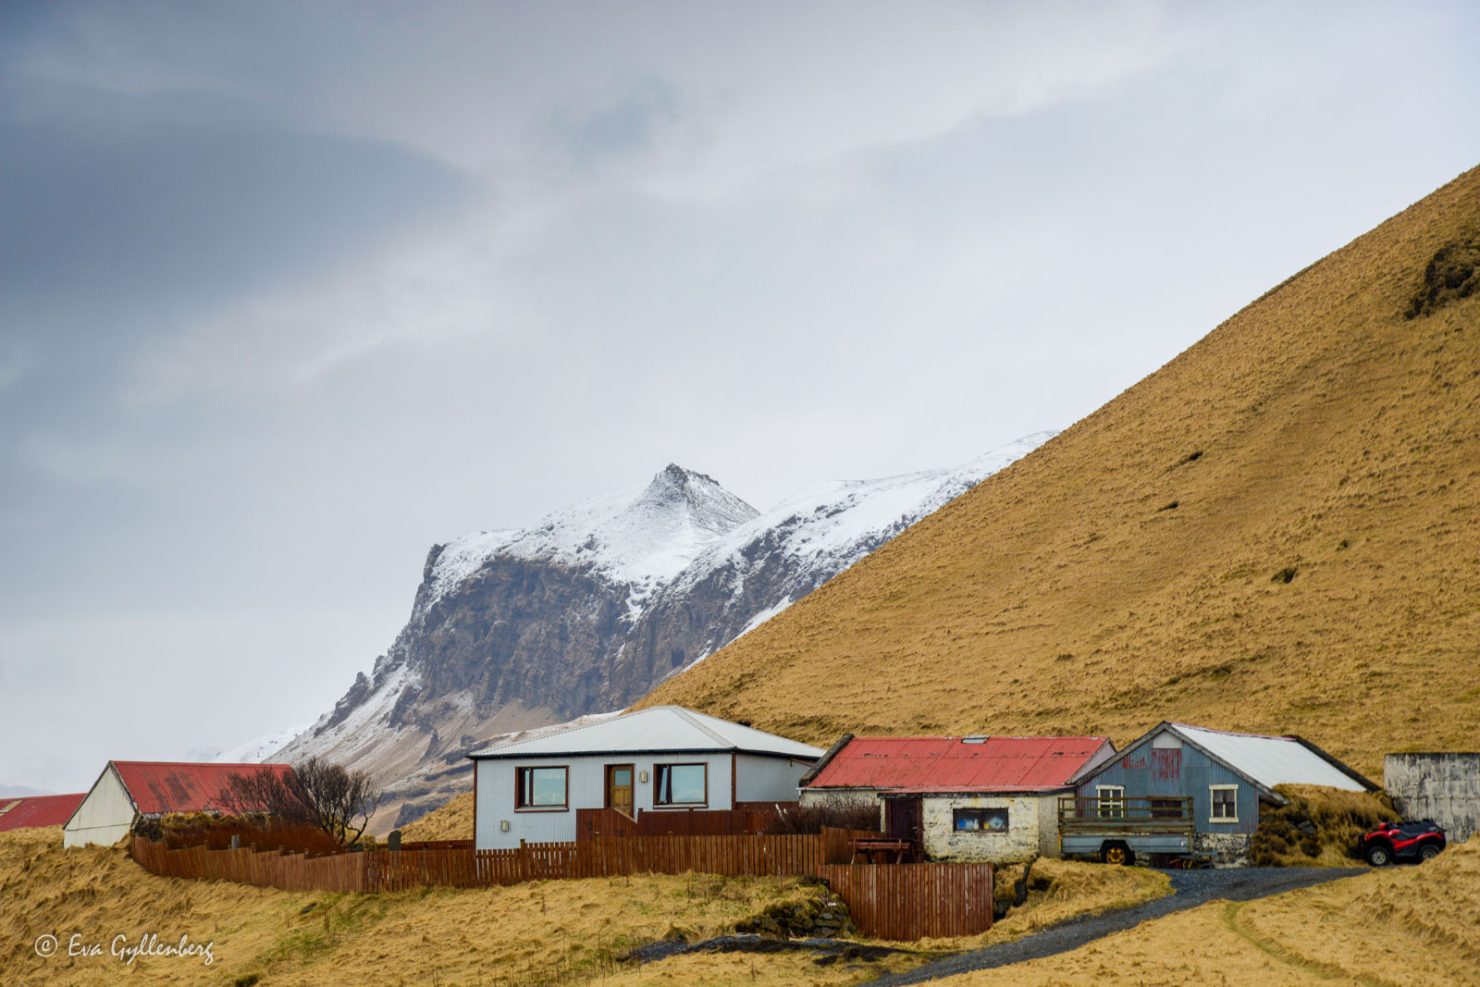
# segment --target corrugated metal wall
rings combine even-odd
[[[64,846],[111,845],[128,833],[134,818],[134,809],[125,789],[110,766],[101,776],[64,829]]]
[[[800,778],[812,767],[810,762],[745,754],[737,754],[736,758],[737,764],[737,800],[741,802],[786,801],[797,801]]]
[[[1256,788],[1191,745],[1171,746],[1174,736],[1162,732],[1125,751],[1079,785],[1077,794],[1082,797],[1095,798],[1097,785],[1124,786],[1126,797],[1189,796],[1193,799],[1196,830],[1201,833],[1253,833],[1258,823],[1258,792]],[[1212,785],[1237,785],[1237,822],[1211,822],[1211,789]]]

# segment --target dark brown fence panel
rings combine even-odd
[[[582,842],[600,837],[662,836],[670,835],[697,836],[762,834],[769,828],[780,809],[795,808],[796,803],[748,803],[742,806],[727,810],[656,810],[639,812],[635,819],[613,809],[576,809],[577,842]]]
[[[821,834],[675,835],[624,837],[597,836],[577,843],[526,844],[516,849],[475,851],[458,846],[392,851],[381,848],[321,857],[292,853],[194,848],[175,850],[143,838],[131,838],[130,854],[142,867],[160,876],[230,881],[291,891],[393,891],[432,886],[470,887],[513,884],[531,880],[606,877],[643,873],[677,874],[691,871],[733,876],[821,875],[846,900],[857,926],[869,936],[905,940],[929,936],[973,935],[990,927],[992,915],[992,869],[990,864],[849,864],[852,838],[864,834],[826,828]]]
[[[993,916],[993,866],[988,863],[927,863],[923,864],[855,864],[822,866],[816,871],[847,904],[854,924],[867,936],[896,940],[974,935],[989,930]]]

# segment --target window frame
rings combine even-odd
[[[568,812],[570,807],[570,769],[568,765],[525,765],[515,767],[514,776],[514,811],[523,813],[528,812]],[[559,771],[563,773],[563,800],[561,804],[539,804],[527,805],[523,804],[525,773],[534,771]]]
[[[706,760],[698,762],[665,762],[653,764],[653,779],[652,806],[654,810],[707,808],[709,804],[709,764]],[[702,768],[704,796],[702,801],[692,802],[660,801],[660,795],[664,770],[669,769],[671,786],[671,768],[696,767]]]
[[[1096,819],[1125,819],[1126,798],[1124,785],[1096,785]],[[1103,793],[1112,791],[1118,794],[1112,798],[1106,797]]]
[[[1210,784],[1209,789],[1209,824],[1217,824],[1238,823],[1238,797],[1240,785],[1236,784]],[[1220,816],[1215,813],[1218,806],[1217,793],[1222,791],[1232,792],[1233,797],[1231,802],[1232,816]]]
[[[1006,806],[954,806],[951,819],[953,833],[988,834],[1005,835],[1011,831],[1011,817],[1010,808]],[[1001,814],[1005,825],[999,830],[986,825],[979,825],[976,829],[958,827],[957,823],[962,813],[975,814],[980,814],[982,823],[986,822],[988,814]]]

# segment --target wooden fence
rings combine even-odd
[[[600,837],[665,836],[713,836],[759,834],[764,833],[777,816],[777,807],[763,804],[757,807],[746,806],[727,810],[657,811],[640,811],[635,818],[613,809],[576,809],[576,839],[581,842]],[[795,803],[780,803],[794,808]]]
[[[993,893],[994,871],[991,863],[927,863],[923,864],[860,864],[824,865],[816,871],[847,904],[854,924],[867,936],[895,940],[974,935],[987,931],[992,924],[994,907]]]
[[[619,876],[640,873],[676,874],[691,871],[733,876],[783,876],[815,873],[824,864],[848,861],[854,831],[826,828],[821,834],[598,837],[575,843],[528,844],[508,850],[476,850],[460,847],[390,850],[379,848],[321,857],[275,851],[184,849],[176,851],[142,837],[131,837],[131,856],[149,871],[164,876],[224,880],[289,890],[380,891],[438,885],[460,887],[514,884],[531,880]]]
[[[366,851],[314,857],[294,853],[194,848],[175,850],[136,835],[130,839],[130,854],[143,868],[161,876],[222,880],[292,891],[395,891],[431,886],[473,887],[515,884],[535,880],[623,876],[632,874],[701,872],[732,876],[820,876],[847,904],[856,926],[867,936],[890,939],[972,935],[990,928],[993,910],[991,864],[850,864],[852,839],[865,833],[830,828],[819,834],[598,837],[575,843],[527,844],[517,849],[477,851],[459,847]]]

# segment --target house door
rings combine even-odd
[[[634,805],[634,765],[607,765],[606,770],[606,807],[617,810],[631,818],[635,818]]]
[[[922,836],[923,822],[922,801],[918,798],[891,798],[885,800],[886,809],[885,816],[887,834],[892,838],[911,841],[918,844]]]

